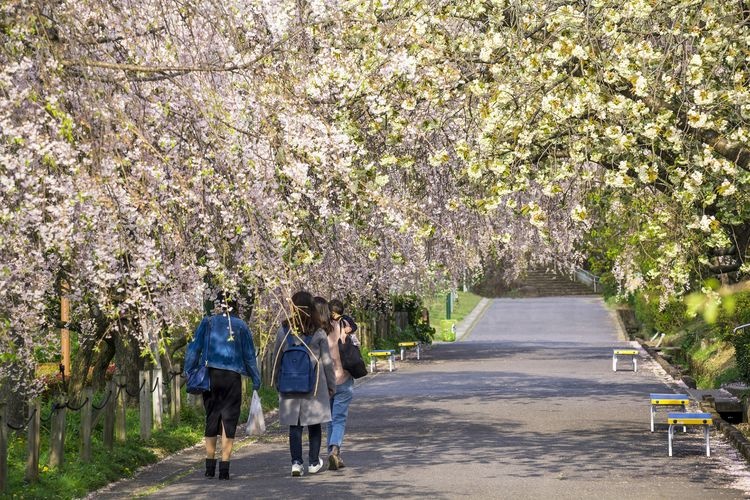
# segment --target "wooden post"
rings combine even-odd
[[[117,386],[115,402],[115,437],[118,442],[123,443],[126,441],[126,376],[122,374],[117,374],[115,378]]]
[[[115,396],[117,393],[117,389],[115,379],[108,381],[107,387],[108,395],[105,406],[100,411],[104,411],[103,439],[103,443],[106,448],[111,451],[113,448],[115,423],[115,411],[117,404]]]
[[[179,423],[180,419],[181,400],[181,385],[180,364],[174,364],[173,369],[176,373],[172,379],[170,386],[171,395],[170,400],[170,415],[174,423]]]
[[[30,419],[27,430],[27,446],[28,454],[25,478],[27,482],[33,483],[38,480],[39,472],[40,437],[41,405],[41,400],[37,397],[29,407]]]
[[[152,398],[152,408],[153,424],[154,428],[158,430],[162,429],[163,401],[163,380],[161,367],[151,370],[151,387],[148,388]],[[150,389],[154,389],[153,393]]]
[[[8,485],[8,461],[7,456],[8,448],[7,437],[8,439],[7,426],[7,408],[4,402],[0,401],[0,493],[5,492]]]
[[[265,351],[261,359],[260,358],[261,366],[261,375],[263,384],[270,386],[273,370],[273,359],[275,354],[272,350],[274,345],[270,345]]]
[[[83,463],[89,463],[91,460],[91,439],[93,420],[93,387],[87,387],[83,389],[83,397],[85,398],[81,409],[80,428],[80,434],[81,438],[80,447],[80,458]]]
[[[64,450],[66,419],[66,405],[56,409],[51,418],[50,448],[49,467],[55,467],[62,468],[64,461]],[[66,401],[63,399],[59,399],[57,404],[61,405]]]
[[[152,423],[152,411],[150,398],[151,396],[151,374],[150,370],[139,370],[139,383],[141,388],[139,396],[140,430],[140,436],[143,441],[147,441],[151,437]]]
[[[62,364],[64,368],[64,373],[66,377],[70,377],[71,373],[70,344],[70,333],[67,325],[70,320],[70,303],[68,295],[69,291],[69,285],[64,279],[61,283],[61,314],[60,318],[63,325],[61,329],[61,350]]]
[[[202,405],[202,396],[199,394],[189,394],[188,397],[189,402],[195,407],[199,409]]]

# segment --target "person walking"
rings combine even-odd
[[[329,399],[336,391],[335,374],[325,332],[320,326],[320,320],[311,294],[302,290],[292,295],[292,312],[277,333],[274,350],[274,379],[278,391],[283,354],[291,345],[305,345],[316,365],[317,381],[315,391],[304,394],[292,394],[279,392],[279,424],[289,426],[289,439],[292,464],[291,475],[297,477],[303,475],[302,436],[304,426],[308,426],[309,446],[309,457],[308,473],[313,474],[319,472],[323,466],[323,460],[319,457],[322,440],[322,423],[327,423],[331,419]]]
[[[218,306],[212,315],[203,319],[195,331],[193,341],[188,345],[185,360],[185,374],[193,369],[197,368],[206,345],[205,362],[209,368],[210,392],[203,392],[203,401],[206,415],[204,436],[206,453],[205,477],[215,477],[217,436],[221,434],[221,459],[219,463],[219,479],[228,480],[231,454],[241,407],[242,395],[241,376],[249,376],[252,380],[254,390],[258,390],[262,384],[256,361],[255,349],[251,332],[246,323],[236,316],[238,312],[236,301],[225,299],[224,293],[219,293],[217,300]]]
[[[348,415],[349,407],[353,397],[353,390],[354,380],[350,373],[343,368],[339,352],[339,340],[343,343],[351,330],[350,326],[341,316],[343,309],[342,303],[338,313],[339,319],[333,320],[329,304],[323,297],[315,297],[315,302],[321,321],[322,327],[326,331],[328,344],[334,368],[336,380],[336,391],[330,399],[331,420],[328,424],[327,431],[328,470],[338,470],[345,466],[340,452],[345,432]],[[337,302],[331,301],[332,304],[338,308]]]

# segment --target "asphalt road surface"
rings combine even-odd
[[[673,457],[667,457],[667,429],[663,425],[650,433],[648,393],[682,391],[661,369],[642,352],[638,371],[611,371],[611,348],[631,346],[620,335],[614,317],[597,297],[560,297],[528,299],[494,299],[461,342],[431,346],[421,358],[398,362],[395,372],[381,371],[357,384],[342,455],[348,467],[292,479],[286,429],[272,422],[265,437],[243,441],[232,458],[230,482],[204,479],[200,447],[146,471],[134,480],[121,482],[91,498],[129,498],[136,495],[164,499],[207,498],[235,499],[256,498],[430,498],[434,499],[609,498],[708,499],[745,498],[750,488],[748,465],[716,432],[711,432],[712,456],[707,458],[699,431],[676,434]]]

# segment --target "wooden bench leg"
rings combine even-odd
[[[401,347],[400,353],[400,357],[401,361],[404,361],[405,349],[404,347]]]
[[[392,355],[388,357],[389,365],[389,372],[392,372],[393,370],[393,364],[395,356],[396,355]]]
[[[371,358],[370,363],[370,373],[374,373],[375,367],[375,359],[373,358]]]
[[[613,354],[612,367],[613,371],[617,372],[617,355],[615,354]]]
[[[633,360],[634,372],[637,372],[638,370],[637,361],[637,357],[635,356],[633,356]]]

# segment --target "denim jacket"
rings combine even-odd
[[[206,361],[208,367],[222,369],[236,372],[251,378],[253,382],[253,388],[257,390],[261,384],[260,374],[257,365],[254,345],[251,332],[246,323],[237,317],[231,316],[232,336],[234,340],[230,340],[229,322],[227,316],[218,314],[203,319],[195,331],[194,337],[188,346],[185,357],[185,373],[197,368],[202,359],[202,355],[206,345],[206,335],[208,335],[208,353]]]

